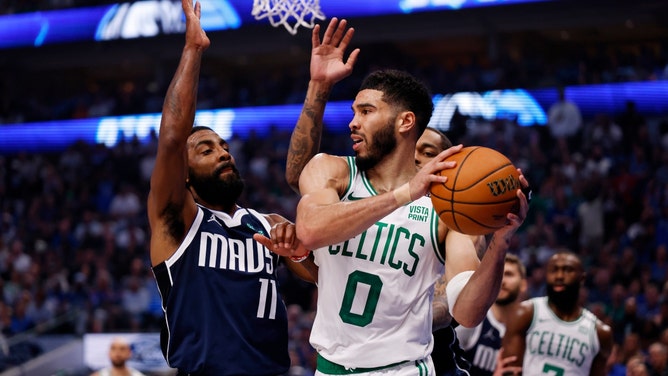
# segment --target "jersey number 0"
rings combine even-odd
[[[363,327],[371,323],[376,309],[383,284],[379,276],[359,271],[355,271],[348,276],[347,282],[342,304],[339,315],[344,322],[353,325]],[[356,299],[362,299],[360,285],[368,285],[368,293],[361,312],[357,313],[353,312],[353,304],[356,303]]]

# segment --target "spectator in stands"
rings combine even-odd
[[[549,107],[548,114],[548,125],[551,135],[557,142],[560,148],[573,151],[578,150],[580,133],[582,126],[582,116],[578,105],[572,101],[566,98],[565,87],[558,87],[558,100]]]
[[[126,364],[128,360],[130,360],[132,356],[132,350],[130,344],[124,339],[120,337],[116,337],[111,342],[109,350],[109,359],[111,363],[111,366],[97,371],[91,374],[91,376],[114,376],[118,375],[135,376],[144,376],[144,374]]]

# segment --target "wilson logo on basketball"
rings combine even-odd
[[[521,182],[512,175],[507,176],[509,177],[495,180],[487,183],[491,194],[496,197],[504,194],[510,190],[515,190],[521,187]]]

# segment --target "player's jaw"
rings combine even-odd
[[[510,288],[503,286],[502,287],[499,292],[499,294],[495,302],[497,305],[504,306],[516,301],[520,293],[520,289],[519,286],[515,288]]]
[[[201,199],[207,204],[228,208],[234,205],[244,189],[244,183],[240,176],[239,172],[233,163],[227,162],[217,167],[211,174],[197,174],[191,169],[189,172],[189,183]]]
[[[579,298],[580,288],[580,282],[569,283],[557,282],[555,283],[547,283],[546,288],[548,299],[559,307],[567,308],[576,306]]]
[[[361,171],[366,171],[376,166],[384,157],[388,155],[396,148],[397,142],[394,132],[394,125],[392,121],[383,126],[369,137],[367,134],[361,137],[362,142],[359,142],[353,145],[353,149],[356,155],[356,164]],[[355,129],[351,133],[351,139],[359,139],[359,133]]]

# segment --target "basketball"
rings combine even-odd
[[[508,158],[494,149],[478,146],[464,147],[460,152],[446,159],[457,162],[455,168],[441,170],[438,174],[448,178],[445,183],[433,183],[430,189],[433,206],[441,219],[450,229],[469,235],[486,235],[504,226],[507,222],[506,214],[510,212],[517,213],[519,209],[519,200],[515,192],[522,187],[517,169]]]

